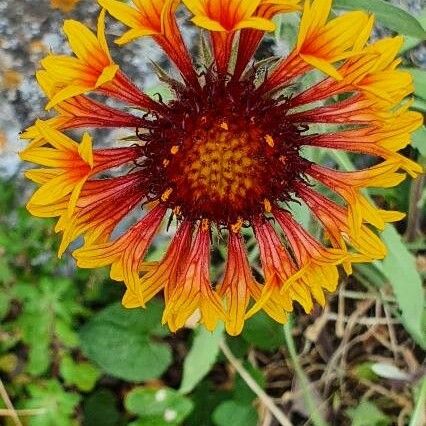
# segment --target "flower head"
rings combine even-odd
[[[123,305],[129,308],[142,307],[162,291],[165,301],[163,320],[174,332],[195,316],[211,331],[222,320],[229,334],[239,335],[246,320],[261,309],[282,324],[298,302],[308,314],[316,302],[324,306],[328,292],[334,292],[338,284],[340,268],[350,275],[353,264],[385,258],[387,249],[375,231],[402,218],[404,214],[375,207],[364,189],[397,186],[408,175],[417,176],[423,169],[398,151],[409,145],[411,135],[421,124],[422,116],[408,110],[410,104],[403,99],[413,91],[410,75],[397,69],[401,37],[387,38],[368,45],[373,19],[363,12],[351,12],[329,20],[331,0],[305,0],[297,43],[288,56],[275,63],[260,82],[257,74],[245,71],[265,33],[274,29],[271,19],[277,14],[302,10],[299,0],[183,0],[194,24],[208,32],[212,61],[197,67],[183,40],[175,16],[179,0],[135,0],[128,4],[114,0],[100,0],[101,10],[97,35],[78,21],[66,21],[64,28],[75,57],[49,55],[36,76],[57,115],[28,128],[23,135],[31,141],[20,157],[43,167],[26,173],[39,187],[27,205],[35,216],[59,218],[55,230],[62,234],[60,254],[78,237],[83,237],[83,245],[73,253],[80,268],[111,267],[111,278],[123,283]],[[169,102],[155,101],[142,92],[120,70],[110,56],[104,32],[105,10],[129,28],[116,42],[121,45],[140,37],[152,37],[180,71],[181,79],[163,76],[174,96]],[[341,150],[368,156],[377,160],[368,168],[346,172],[337,169],[331,160],[322,166],[304,157],[304,146],[316,150]],[[129,135],[116,147],[103,148],[85,132],[80,143],[61,132],[81,127],[128,127]],[[154,263],[146,260],[147,251],[165,221],[175,232],[163,257]],[[213,280],[210,274],[211,250],[217,241],[227,241],[227,253],[222,275]],[[114,98],[145,111],[143,116],[112,108],[90,97],[92,92]],[[312,224],[318,228],[315,237],[295,217],[291,208],[295,200],[309,211]],[[257,240],[262,274],[254,273],[246,248],[247,239]],[[315,68],[322,78],[308,88],[298,89],[297,80]],[[125,226],[133,218],[133,224],[126,230]]]

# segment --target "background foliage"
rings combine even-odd
[[[249,320],[241,337],[224,336],[222,328],[211,334],[200,328],[188,328],[173,335],[161,325],[162,299],[150,303],[147,310],[124,310],[119,303],[124,289],[111,281],[106,270],[87,271],[77,270],[69,254],[59,261],[56,256],[58,241],[51,222],[32,218],[23,207],[31,188],[21,180],[19,171],[2,175],[0,186],[0,423],[8,425],[51,426],[130,426],[203,425],[228,426],[283,425],[294,424],[374,426],[401,425],[419,426],[425,424],[426,384],[424,359],[426,344],[426,321],[423,283],[426,270],[424,227],[424,178],[404,183],[396,189],[369,193],[381,205],[408,212],[407,219],[395,228],[390,225],[382,236],[389,247],[389,255],[384,262],[357,266],[352,277],[344,279],[337,295],[331,297],[325,311],[316,310],[310,318],[297,310],[291,322],[283,328],[261,313]],[[406,35],[403,66],[413,75],[416,87],[413,108],[426,114],[426,49],[424,45],[426,14],[419,9],[420,2],[388,2],[380,0],[335,0],[336,10],[364,8],[375,12],[379,21],[375,36],[399,32]],[[32,99],[22,83],[29,62],[34,67],[41,51],[9,67],[7,61],[0,62],[2,101],[12,105],[17,114]],[[264,52],[286,52],[288,38],[295,34],[297,20],[292,15],[277,20],[277,33],[265,43]],[[10,30],[26,1],[0,1],[0,11],[6,11],[0,22],[0,34],[11,36]],[[51,13],[57,23],[69,9],[76,16],[95,10],[88,1],[52,0],[51,5],[62,9]],[[426,165],[426,130],[423,126],[414,136],[414,146],[405,153]],[[356,158],[342,154],[330,157],[328,152],[322,160],[345,169],[353,169]],[[0,59],[10,56],[23,40],[0,41]],[[3,123],[0,127],[0,141],[7,141],[8,128]],[[163,249],[161,242],[148,255],[158,259]],[[215,258],[222,264],[224,254],[219,250]],[[306,213],[300,210],[299,219],[306,222]],[[24,114],[22,127],[30,121]],[[3,153],[10,155],[10,147],[6,146]],[[255,259],[257,253],[252,249],[249,254]]]

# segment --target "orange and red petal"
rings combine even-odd
[[[185,269],[180,278],[176,287],[169,295],[169,299],[163,315],[163,322],[167,322],[171,330],[174,331],[184,326],[189,317],[198,309],[201,316],[201,321],[208,330],[214,330],[218,321],[224,320],[226,316],[220,299],[217,293],[212,288],[209,276],[210,252],[210,231],[209,226],[202,224],[196,232],[195,238],[186,262]]]
[[[146,216],[138,222],[119,238],[114,241],[98,244],[87,244],[73,253],[79,267],[86,268],[96,268],[111,265],[111,277],[116,280],[124,282],[133,292],[136,288],[139,280],[139,266],[157,231],[163,219],[166,210],[164,206],[159,204],[146,214]]]

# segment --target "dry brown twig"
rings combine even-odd
[[[9,412],[8,417],[11,417],[14,422],[16,426],[23,426],[16,411],[10,398],[4,385],[2,380],[0,378],[0,396],[4,402],[7,408],[8,414]]]
[[[347,351],[351,347],[363,338],[362,336],[358,336],[358,337],[349,342],[353,329],[357,323],[357,321],[364,313],[368,311],[373,304],[375,300],[369,300],[361,302],[357,308],[350,317],[345,329],[345,333],[338,347],[331,358],[324,373],[323,378],[326,385],[327,390],[329,383],[330,372],[336,369],[336,365],[340,358],[344,358]],[[366,333],[371,333],[372,328]]]

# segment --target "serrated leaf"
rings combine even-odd
[[[208,373],[215,362],[219,351],[219,344],[223,336],[223,325],[221,325],[212,333],[208,331],[203,327],[198,327],[195,332],[195,337],[190,351],[184,361],[183,374],[182,382],[179,391],[184,394],[191,392],[194,388],[205,376]]]
[[[22,340],[29,348],[29,359],[26,368],[29,373],[36,376],[41,375],[46,371],[50,364],[50,345],[56,329],[57,321],[62,322],[68,326],[72,323],[73,315],[78,313],[82,310],[80,306],[76,301],[76,292],[75,288],[70,280],[58,278],[54,280],[43,276],[36,285],[22,283],[15,286],[15,295],[23,304],[23,311],[16,322],[22,333]],[[33,318],[37,318],[36,322]]]
[[[71,358],[67,356],[61,360],[60,369],[61,376],[63,377],[67,385],[75,385],[80,391],[87,392],[91,391],[94,387],[101,374],[98,368],[87,362],[75,363]]]
[[[24,407],[30,409],[40,409],[45,412],[32,416],[28,418],[28,426],[72,426],[74,423],[74,413],[80,398],[77,394],[64,391],[58,380],[51,380],[40,383],[26,386],[31,398],[24,403]]]
[[[333,7],[337,9],[352,10],[365,10],[374,13],[378,21],[388,28],[402,34],[408,35],[423,40],[426,38],[426,33],[419,21],[409,13],[383,0],[335,0],[333,3]]]
[[[133,424],[138,425],[150,425],[154,426],[181,425],[184,419],[189,415],[193,408],[193,402],[173,389],[165,388],[158,389],[142,388],[143,387],[134,389],[128,393],[125,399],[125,405],[127,410],[132,413],[140,416],[140,419]]]
[[[58,319],[55,325],[55,333],[60,341],[63,345],[69,348],[75,348],[79,346],[79,341],[78,334],[73,330],[72,326],[63,321]]]
[[[165,336],[169,332],[161,325],[162,305],[153,300],[148,306],[146,310],[139,309],[131,310],[125,309],[119,304],[111,305],[93,317],[81,330],[80,337],[83,351],[89,359],[96,363],[107,373],[120,378],[134,382],[158,378],[165,371],[172,361],[171,351],[167,345],[157,342],[154,338]]]

